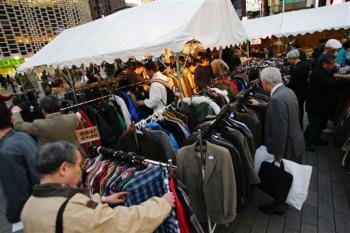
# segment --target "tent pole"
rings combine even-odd
[[[182,71],[180,65],[180,53],[178,52],[175,53],[176,67],[176,79],[178,80],[179,84],[180,99],[182,99],[183,95],[183,89],[181,80],[182,76]]]

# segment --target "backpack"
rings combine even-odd
[[[167,103],[163,103],[162,99],[161,102],[166,106],[174,102],[175,102],[176,98],[176,96],[174,92],[166,85],[164,84],[165,83],[159,80],[154,80],[156,81],[152,81],[155,82],[162,84],[165,87],[167,95]]]

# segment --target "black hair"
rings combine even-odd
[[[11,128],[11,114],[10,110],[5,106],[7,105],[0,105],[0,130],[9,128],[10,126]]]
[[[66,162],[70,164],[75,165],[77,158],[76,154],[78,150],[76,146],[68,142],[62,141],[57,141],[59,142],[45,144],[40,150],[36,159],[36,167],[40,174],[44,175],[51,174],[57,171],[62,164]]]
[[[180,57],[179,55],[179,61],[181,62],[185,62],[186,61],[185,57],[181,55]]]
[[[131,69],[135,69],[136,68],[136,64],[134,63],[136,63],[135,59],[131,58],[130,57],[126,63],[127,68]]]
[[[157,67],[158,65],[158,69],[160,72],[164,72],[166,69],[167,68],[163,63],[159,62],[158,61]]]
[[[322,54],[319,58],[319,64],[322,65],[324,64],[322,63],[326,63],[329,64],[335,60],[336,60],[336,55],[335,57],[332,53],[331,55],[326,54]]]
[[[343,42],[343,46],[345,50],[346,50],[350,48],[350,40],[347,40],[344,44]]]
[[[157,65],[152,61],[147,61],[144,66],[146,70],[153,71],[153,72],[157,72],[158,70]]]
[[[136,60],[135,65],[136,70],[137,68],[144,67],[144,66],[141,62],[137,61]]]
[[[201,54],[201,59],[202,61],[207,60],[210,62],[211,62],[212,58],[211,54],[208,52],[204,52],[206,53]]]
[[[61,108],[61,104],[58,98],[55,96],[49,95],[51,96],[45,96],[39,99],[39,107],[43,110],[49,114],[57,112],[59,112]]]
[[[325,44],[327,41],[327,39],[320,39],[319,42],[319,44]]]

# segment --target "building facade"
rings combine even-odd
[[[125,0],[89,0],[90,8],[91,6],[91,11],[93,19],[96,19],[106,16],[126,7],[126,5]]]
[[[27,57],[31,56],[38,51],[55,37],[59,33],[65,29],[86,23],[92,20],[91,13],[88,0],[4,0],[0,0],[0,72],[5,73],[6,69],[10,69],[19,64]]]

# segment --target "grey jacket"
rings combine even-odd
[[[67,141],[76,145],[80,148],[80,144],[77,140],[75,133],[75,130],[78,124],[78,117],[74,114],[67,114],[67,115],[56,112],[48,115],[46,119],[41,119],[35,120],[31,123],[27,122],[24,122],[20,114],[21,113],[14,113],[14,126],[16,130],[24,132],[37,137],[38,142],[39,146],[40,146],[46,143],[54,142],[62,140]]]
[[[225,148],[206,141],[206,145],[205,160],[204,179],[203,179],[201,166],[200,153],[196,151],[196,143],[183,147],[178,151],[177,160],[177,177],[187,186],[192,208],[195,214],[198,218],[200,222],[207,222],[207,209],[211,220],[212,221],[219,224],[225,224],[234,220],[236,215],[237,199],[237,195],[235,175],[230,152]]]
[[[266,120],[265,141],[268,152],[276,156],[281,156],[290,160],[299,161],[301,157],[305,154],[305,145],[303,132],[299,123],[299,107],[297,98],[292,90],[284,86],[281,86],[276,89],[271,98],[267,111]]]
[[[35,167],[35,158],[37,151],[37,145],[33,138],[24,133],[18,132],[11,130],[0,140],[0,179],[7,202],[7,208],[6,215],[9,222],[14,223],[20,221],[20,214],[25,203],[30,196],[34,185],[39,183],[39,175]]]

